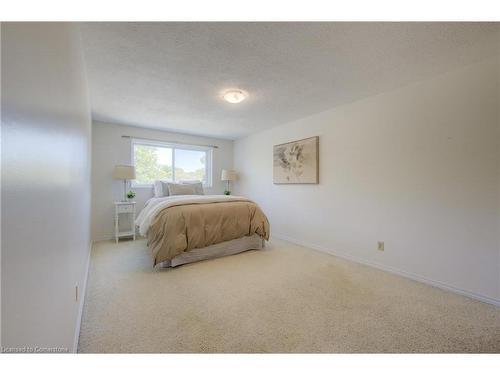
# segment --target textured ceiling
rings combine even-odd
[[[86,23],[81,25],[94,120],[233,139],[342,104],[394,88],[492,56],[497,53],[498,25],[491,23]],[[220,93],[228,88],[240,88],[249,92],[249,98],[241,104],[233,105],[222,101]]]

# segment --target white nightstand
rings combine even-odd
[[[117,244],[120,237],[128,237],[132,236],[135,241],[135,212],[136,202],[115,202],[115,240]],[[129,221],[130,225],[130,229],[120,232],[120,215],[124,216],[128,216]]]

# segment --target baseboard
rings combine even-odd
[[[107,241],[113,241],[114,243],[115,239],[114,236],[109,237],[105,236],[106,237],[102,237],[94,238],[93,241],[94,244],[98,242]],[[137,239],[146,238],[138,234],[136,234],[136,239]],[[128,236],[130,237],[123,237],[126,238],[130,238],[133,236]]]
[[[97,237],[92,240],[95,244],[95,242],[105,241],[114,240],[114,235],[110,235],[108,236],[103,236]]]
[[[465,290],[437,281],[426,278],[416,274],[398,269],[375,262],[364,260],[358,257],[336,251],[326,247],[301,241],[285,235],[277,234],[273,234],[273,237],[295,244],[333,255],[348,260],[375,268],[413,280],[445,290],[459,294],[479,301],[500,307],[500,300]]]
[[[78,348],[80,331],[84,305],[87,285],[88,275],[89,273],[91,254],[94,241],[90,241],[90,248],[88,254],[87,261],[84,278],[79,293],[79,303],[77,319],[74,338],[74,342],[72,352],[77,354]]]
[[[110,233],[110,234],[101,235],[94,238],[91,240],[95,243],[97,242],[104,241],[115,240],[115,236],[114,233]],[[137,229],[136,230],[136,237],[141,237]]]

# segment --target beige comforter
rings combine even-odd
[[[263,238],[269,239],[269,222],[260,208],[253,202],[243,197],[209,196],[178,196],[164,198],[160,201],[148,203],[154,207],[145,207],[143,217],[139,216],[136,222],[142,234],[146,234],[155,264],[171,259],[183,252],[251,235],[257,234]]]

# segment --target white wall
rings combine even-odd
[[[235,193],[246,195],[258,202],[269,217],[272,235],[324,250],[457,289],[494,302],[499,301],[498,170],[498,99],[497,84],[498,60],[492,59],[390,92],[368,98],[265,131],[235,142],[235,169],[239,171],[241,178]],[[316,185],[272,185],[272,145],[316,135],[320,136],[320,183]],[[377,251],[377,241],[385,241],[385,252]]]
[[[498,55],[497,68],[497,109],[498,133],[497,132],[498,146],[497,178],[498,184],[497,208],[498,230],[499,247],[498,250],[498,295],[500,300],[500,30],[499,28],[497,43],[497,51]]]
[[[1,233],[1,214],[0,216],[0,347],[2,347],[2,323],[1,325],[2,320],[1,313],[2,307],[1,300],[2,302],[1,293],[1,278],[2,280],[1,271],[1,244],[2,240]],[[2,23],[0,21],[0,102],[1,104],[1,89],[2,85],[1,84],[2,80],[1,69],[1,35],[1,27]],[[1,142],[1,126],[0,128],[0,156],[2,151]],[[1,120],[2,114],[2,107],[0,104],[0,118]],[[0,214],[1,212],[1,193],[0,195]],[[1,185],[1,170],[0,172],[0,187]],[[1,156],[0,158],[0,164],[1,162]]]
[[[195,144],[206,144],[219,146],[213,152],[213,187],[205,190],[207,194],[222,194],[224,190],[224,184],[220,179],[222,169],[232,168],[233,160],[233,141],[187,135],[135,127],[94,122],[93,126],[92,147],[92,236],[93,240],[111,239],[114,235],[114,202],[123,199],[123,182],[112,179],[113,168],[117,164],[131,164],[131,139],[122,138],[122,134],[138,138],[148,138],[158,140],[179,142]],[[153,196],[153,189],[135,187],[137,207],[138,212],[143,208],[146,201]]]
[[[55,347],[73,350],[78,331],[80,302],[75,300],[75,286],[79,286],[82,294],[90,247],[90,147],[91,133],[90,114],[79,33],[74,25],[62,23],[2,23],[2,257],[2,347]]]

